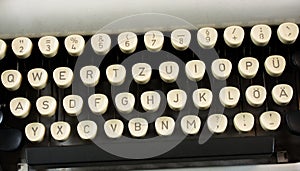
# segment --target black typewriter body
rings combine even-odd
[[[249,28],[245,28],[245,38],[241,46],[237,48],[228,47],[222,38],[218,39],[215,49],[202,49],[195,41],[196,31],[191,31],[192,37],[191,46],[197,45],[202,56],[197,56],[192,50],[178,51],[171,46],[169,32],[164,32],[165,42],[160,52],[148,52],[143,43],[143,35],[138,36],[138,46],[135,52],[146,51],[140,60],[150,62],[149,58],[161,58],[165,60],[173,60],[172,55],[176,56],[181,60],[185,62],[198,58],[206,62],[207,72],[201,81],[195,82],[196,88],[203,87],[212,89],[210,83],[215,85],[215,90],[219,92],[219,86],[208,79],[218,82],[215,78],[209,78],[210,55],[216,54],[232,61],[233,66],[231,75],[225,81],[225,85],[238,87],[241,91],[241,97],[236,107],[220,109],[211,106],[209,110],[196,110],[191,98],[193,89],[184,90],[188,93],[187,104],[182,113],[196,112],[203,122],[199,133],[192,135],[187,135],[184,139],[180,139],[182,132],[179,126],[175,126],[174,132],[167,141],[180,141],[177,146],[164,154],[152,158],[135,160],[115,156],[98,147],[96,142],[102,140],[97,138],[93,141],[80,139],[76,131],[76,127],[79,121],[87,118],[96,120],[99,128],[97,135],[103,138],[103,126],[98,117],[103,117],[104,119],[119,118],[126,123],[126,119],[119,117],[114,105],[110,105],[105,114],[100,116],[92,113],[85,102],[83,112],[78,117],[67,115],[62,106],[62,99],[67,95],[72,94],[72,85],[68,88],[58,88],[50,74],[46,88],[39,90],[33,89],[25,77],[22,81],[22,85],[17,91],[9,91],[1,85],[2,98],[1,103],[2,120],[1,125],[1,141],[10,136],[15,139],[8,139],[11,149],[1,149],[1,164],[3,170],[15,170],[18,163],[26,162],[31,167],[35,169],[82,166],[109,169],[123,169],[173,167],[221,165],[239,164],[243,163],[248,164],[291,162],[300,161],[299,147],[300,139],[299,135],[289,128],[286,117],[292,112],[297,112],[299,104],[299,69],[295,63],[299,55],[299,40],[291,45],[284,45],[273,35],[268,46],[258,47],[253,44],[249,36]],[[11,50],[7,51],[6,57],[1,60],[1,72],[10,69],[17,68],[25,76],[30,69],[43,67],[48,73],[52,73],[55,68],[62,66],[67,66],[74,69],[77,60],[85,54],[78,57],[70,56],[63,47],[59,48],[58,54],[52,58],[45,58],[36,47],[34,47],[31,56],[26,59],[18,59]],[[109,103],[114,104],[110,92],[113,88],[121,92],[126,90],[122,86],[118,88],[110,86],[105,74],[106,69],[110,64],[120,63],[132,54],[127,55],[121,52],[118,46],[114,46],[106,56],[100,56],[88,50],[84,51],[89,53],[90,57],[83,63],[87,65],[95,64],[96,58],[104,58],[99,68],[101,74],[99,83],[92,89],[84,86],[79,80],[78,87],[82,86],[79,93],[86,98],[93,92],[106,94],[109,98]],[[274,54],[284,56],[287,62],[285,70],[281,76],[275,78],[268,75],[262,65],[257,74],[253,79],[246,79],[239,76],[237,65],[238,60],[246,56],[252,56],[257,58],[261,65],[267,57]],[[210,113],[223,112],[228,118],[228,125],[225,132],[213,135],[203,144],[199,144],[199,138],[202,129],[205,129],[205,121]],[[156,70],[147,84],[141,85],[131,80],[129,91],[138,97],[144,91],[160,89],[164,93],[179,86],[174,83],[164,83],[160,78]],[[265,85],[268,93],[265,103],[259,107],[252,107],[246,102],[245,95],[246,88],[253,84]],[[273,87],[281,83],[288,84],[293,87],[294,93],[292,100],[285,106],[279,106],[273,100],[270,94]],[[35,102],[41,95],[49,95],[58,100],[58,106],[54,116],[50,117],[40,116],[35,106]],[[8,105],[11,99],[18,96],[28,98],[32,103],[29,116],[21,119],[12,115]],[[233,116],[242,111],[248,111],[254,115],[255,121],[253,129],[246,133],[237,132],[233,124]],[[282,120],[278,129],[274,131],[264,131],[259,122],[259,115],[268,110],[273,110],[280,113]],[[66,121],[71,125],[71,136],[65,141],[57,141],[51,138],[49,127],[54,122],[59,120]],[[38,121],[45,125],[46,131],[44,139],[38,143],[31,143],[24,134],[24,128],[29,123]],[[137,144],[144,144],[145,148],[158,140],[164,142],[164,138],[153,140],[152,138],[157,136],[153,123],[149,123],[149,129],[146,136],[141,139],[149,139],[150,142],[143,142],[138,139]],[[162,115],[172,117],[176,120],[180,118],[179,112],[174,111],[167,106]],[[124,136],[131,137],[127,124],[124,124]],[[108,140],[106,136],[107,141],[103,143],[126,143],[126,139],[121,138],[120,142]],[[138,111],[145,112],[137,100],[135,107]],[[185,77],[183,70],[184,66],[180,66],[180,76]],[[74,72],[74,80],[79,78],[78,73]],[[215,103],[221,108],[221,105],[217,97]],[[221,36],[224,29],[218,29],[218,32]],[[165,51],[171,54],[164,59]],[[277,26],[272,26],[272,31],[276,32]],[[34,46],[39,39],[32,39]],[[116,35],[112,35],[112,41],[116,41]],[[184,79],[187,84],[192,84],[190,80]],[[152,113],[143,113],[142,115],[156,115]],[[58,38],[62,45],[64,38]],[[13,144],[20,142],[16,149]],[[8,45],[13,40],[5,40]],[[85,36],[86,41],[91,37]],[[86,48],[91,48],[88,44]]]
[[[236,22],[215,27],[187,28],[190,35],[190,43],[186,49],[176,49],[172,41],[172,34],[173,28],[146,29],[142,31],[128,30],[107,33],[111,41],[109,51],[104,54],[97,54],[93,48],[91,39],[95,32],[91,33],[74,32],[60,34],[56,32],[52,34],[45,33],[27,36],[32,43],[32,50],[29,56],[19,58],[13,49],[14,40],[24,35],[18,34],[12,36],[0,37],[7,45],[5,56],[0,60],[0,75],[9,70],[17,70],[21,75],[22,79],[19,87],[11,89],[7,88],[5,80],[9,82],[14,82],[16,76],[1,76],[0,91],[0,170],[49,170],[70,168],[72,170],[114,170],[196,168],[236,166],[251,165],[275,165],[296,164],[300,162],[300,42],[298,37],[294,42],[284,43],[278,37],[278,29],[281,23],[290,22],[298,27],[300,23],[285,19],[280,22],[254,22],[240,25],[244,32],[242,43],[234,47],[230,47],[224,39],[224,33],[227,26],[237,26]],[[258,24],[265,24],[269,26],[272,33],[268,42],[261,46],[254,43],[251,37],[251,29]],[[39,41],[41,37],[51,35],[56,37],[59,45],[57,55],[45,57],[39,48]],[[216,30],[217,36],[216,44],[209,48],[200,45],[197,35],[200,28],[212,28]],[[132,52],[125,52],[119,47],[118,36],[126,31],[132,31],[137,37],[137,45]],[[144,40],[146,31],[161,30],[164,39],[161,49],[149,50]],[[247,57],[254,57],[258,62],[259,66],[254,77],[242,76],[239,66],[240,61]],[[126,71],[124,81],[118,85],[112,85],[107,75],[107,68],[116,64],[123,65]],[[71,55],[66,47],[66,36],[81,35],[84,41],[83,52],[79,55]],[[156,91],[161,96],[159,107],[154,111],[147,111],[141,99],[142,94],[148,91]],[[204,76],[197,80],[193,80],[188,77],[186,69],[187,63],[198,59],[205,64]],[[159,68],[163,62],[173,62],[177,64],[179,69],[178,75],[175,81],[166,81],[162,78]],[[150,80],[138,84],[132,73],[134,64],[148,64],[152,67]],[[82,79],[81,69],[86,66],[96,66],[100,72],[100,79],[96,84],[87,86]],[[49,96],[54,98],[57,103],[53,113],[43,117],[37,106],[38,99],[44,96]],[[54,78],[55,69],[67,66],[73,73],[71,84],[67,86],[59,86]],[[102,114],[95,114],[89,105],[90,97],[95,94],[101,94],[107,97],[107,107]],[[216,76],[212,68],[213,62],[219,59],[223,59],[229,62],[232,68],[228,77],[221,79]],[[134,95],[133,110],[122,113],[116,103],[116,96],[125,92]],[[194,92],[198,89],[206,89],[212,91],[212,101],[208,107],[200,107],[195,104]],[[275,55],[282,57],[285,61],[285,66],[283,72],[277,75],[267,70],[266,60]],[[41,88],[33,87],[30,78],[30,71],[37,68],[42,68],[48,75],[45,86]],[[224,87],[236,88],[239,93],[236,104],[227,106],[223,104],[220,93]],[[266,93],[266,97],[260,105],[253,105],[260,102],[250,102],[247,92],[250,86],[262,86]],[[167,94],[173,90],[183,90],[186,96],[185,105],[179,109],[173,108]],[[66,109],[64,99],[70,95],[78,95],[82,100],[82,108],[75,114],[71,114]],[[223,131],[214,133],[208,124],[209,117],[215,114],[222,114],[226,119],[226,125]],[[120,121],[124,127],[119,137],[111,138],[105,129],[106,122],[114,119]],[[146,120],[147,130],[143,136],[132,133],[130,121],[137,118]],[[41,141],[30,140],[26,131],[33,131],[30,135],[35,137],[35,126],[27,130],[27,126],[32,123],[41,123],[45,129]],[[61,121],[70,125],[69,135],[65,139],[59,140],[51,134],[64,134],[66,130],[62,130],[59,125],[52,131],[52,124]],[[274,112],[279,119],[279,126],[272,130],[274,123],[269,121],[270,128],[263,127],[261,115],[270,111],[267,116],[274,117]],[[15,105],[11,102],[17,97],[26,98],[30,104],[28,113],[18,117],[13,111],[24,110],[25,106],[19,103]],[[97,129],[94,137],[85,139],[80,135],[79,124],[83,121],[92,121],[96,124],[81,127],[81,132],[89,134],[88,128],[92,126]],[[183,118],[188,115],[196,116],[200,122],[198,131],[189,134],[184,131],[183,124],[188,127],[197,125],[195,120],[182,122]],[[158,132],[159,128],[168,130],[170,122],[163,122],[157,127],[156,119],[165,117],[174,123],[172,132],[166,136],[160,135],[165,133]],[[245,128],[247,126],[246,117],[253,118],[253,126],[247,131],[239,129],[237,114],[241,113]],[[292,95],[286,104],[278,104],[275,99],[279,92],[279,97]],[[273,89],[279,85],[287,85],[292,89],[292,93],[286,91],[287,87],[280,87],[276,94]],[[136,132],[141,128],[140,122],[135,122],[133,127]],[[57,77],[62,80],[69,79],[61,71]],[[277,58],[275,56],[270,62],[275,68]],[[198,99],[206,101],[206,96],[200,93]],[[225,64],[220,63],[218,70],[225,70]],[[138,74],[143,75],[146,71],[140,67]],[[225,96],[232,100],[231,94],[226,91]],[[175,104],[179,97],[177,93],[176,99],[171,99]],[[67,104],[76,106],[71,99]],[[252,67],[253,63],[248,63],[245,68]],[[111,124],[107,128],[117,129]],[[91,72],[86,72],[84,76],[88,77]],[[92,104],[98,105],[98,101],[94,100]],[[72,39],[72,43],[77,43],[77,39]],[[44,102],[42,107],[50,107]],[[129,101],[120,101],[125,105]],[[217,124],[215,130],[222,126]],[[154,100],[147,98],[148,103]],[[36,74],[33,79],[40,78]],[[207,37],[212,32],[206,32]],[[298,164],[294,169],[300,169]],[[253,92],[253,96],[259,95]],[[158,42],[152,41],[153,45]]]

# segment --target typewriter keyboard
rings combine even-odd
[[[261,24],[250,27],[231,26],[224,29],[206,27],[195,30],[177,29],[170,32],[151,30],[145,33],[124,32],[114,35],[99,33],[92,36],[70,35],[66,37],[45,36],[40,38],[17,37],[11,40],[0,40],[0,69],[1,79],[0,92],[0,145],[1,163],[26,163],[36,168],[73,166],[79,163],[100,163],[104,166],[130,164],[138,161],[139,164],[189,162],[213,160],[252,159],[254,163],[300,162],[300,114],[299,110],[300,86],[300,43],[298,37],[298,25],[293,23],[284,23],[278,26],[270,26]],[[279,157],[282,152],[284,157]]]

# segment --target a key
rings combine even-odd
[[[28,116],[30,111],[31,105],[30,101],[28,99],[21,97],[15,97],[17,98],[13,98],[10,102],[10,110],[13,115],[19,118],[24,118]]]

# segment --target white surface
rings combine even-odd
[[[101,33],[97,34],[96,34],[92,36],[91,41],[91,45],[95,53],[99,55],[106,55],[109,51],[111,47],[111,39],[109,35]]]
[[[281,117],[279,113],[275,111],[267,111],[263,113],[262,113],[259,118],[260,124],[263,129],[267,131],[274,130],[276,130],[280,125],[281,121]]]
[[[207,121],[207,125],[209,130],[213,133],[222,133],[226,130],[228,122],[227,117],[223,114],[213,114],[209,116],[208,115]]]
[[[199,117],[195,115],[187,115],[182,118],[180,123],[182,131],[186,134],[193,135],[198,133],[200,129],[201,123],[201,121]]]
[[[196,27],[210,26],[223,27],[231,25],[252,25],[260,23],[277,24],[287,21],[299,23],[300,19],[299,11],[300,5],[300,0],[286,0],[282,1],[266,0],[250,0],[246,1],[236,0],[227,1],[221,0],[213,0],[209,1],[201,0],[142,0],[133,0],[129,1],[115,0],[91,0],[82,2],[82,0],[67,0],[63,1],[57,0],[32,0],[22,1],[2,0],[0,3],[0,19],[1,23],[0,36],[2,38],[15,37],[23,35],[30,36],[41,37],[41,35],[57,35],[84,34],[92,34],[104,26],[120,18],[145,13],[161,13],[181,18]],[[123,29],[130,30],[129,28],[133,28],[136,30],[145,31],[145,25],[150,24],[154,24],[149,21],[142,24],[140,23],[125,25]],[[164,23],[164,29],[168,30],[183,27],[187,28],[189,25],[177,24],[170,20]],[[116,28],[112,30],[108,28],[107,32],[120,32],[123,28]],[[152,28],[158,28],[158,26]]]
[[[5,42],[6,41],[4,41],[0,39],[0,60],[4,58],[6,54],[7,46]]]
[[[168,169],[154,170],[157,171],[299,171],[300,169],[300,163],[292,163],[290,164],[269,164],[253,165],[235,166],[221,166],[211,167],[193,168],[188,168],[172,169]]]

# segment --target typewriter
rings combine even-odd
[[[208,2],[192,0],[184,1],[91,1],[83,3],[79,1],[65,2],[32,0],[24,2],[0,1],[0,72],[1,76],[0,91],[0,170],[118,170],[183,168],[220,170],[224,169],[249,170],[300,170],[300,62],[299,15],[300,3],[295,0],[276,2],[270,0],[245,2],[236,0],[228,2],[216,0]]]

